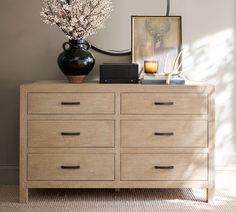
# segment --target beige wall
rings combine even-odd
[[[183,45],[185,49],[184,57],[186,74],[192,79],[200,81],[207,81],[216,85],[217,93],[216,99],[217,123],[217,173],[218,185],[224,183],[220,180],[229,175],[234,181],[236,178],[236,159],[236,133],[235,80],[235,65],[236,51],[235,45],[236,33],[235,0],[171,0],[172,4],[172,15],[183,15]],[[17,183],[18,169],[18,135],[19,127],[18,123],[19,91],[19,84],[33,80],[50,79],[64,79],[64,77],[58,68],[56,63],[56,59],[61,50],[61,44],[66,40],[63,34],[56,28],[48,26],[41,22],[39,15],[41,8],[41,0],[9,0],[5,1],[1,1],[0,13],[0,95],[1,99],[0,112],[0,183]],[[129,62],[131,57],[110,57],[95,53],[97,63],[95,68],[90,75],[88,79],[96,79],[98,76],[98,64],[104,62]],[[228,180],[224,180],[224,182],[231,182]],[[158,0],[155,6],[158,7]]]

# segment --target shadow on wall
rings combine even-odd
[[[216,145],[217,153],[228,152],[236,152],[236,146],[235,142],[236,136],[235,103],[235,72],[235,33],[234,29],[229,28],[207,36],[196,41],[192,45],[184,44],[185,51],[184,56],[185,60],[184,69],[189,79],[194,79],[194,81],[206,81],[215,85],[216,87]],[[217,154],[217,158],[221,157],[221,154]]]
[[[55,27],[51,28],[40,20],[39,13],[42,5],[41,0],[35,1],[27,0],[23,2],[17,0],[3,1],[0,8],[0,23],[1,27],[0,42],[1,49],[0,58],[0,68],[1,72],[0,85],[1,104],[0,109],[1,113],[0,126],[1,131],[0,136],[0,165],[18,165],[18,136],[19,84],[36,80],[45,79],[65,79],[61,73],[56,63],[56,58],[62,50],[61,46],[66,40],[63,34]],[[185,52],[183,57],[185,62],[184,67],[190,79],[198,81],[206,81],[216,85],[216,133],[217,157],[222,157],[222,152],[236,152],[236,115],[235,84],[236,36],[235,27],[232,22],[236,19],[233,15],[236,5],[234,0],[221,1],[209,0],[173,0],[172,15],[183,15],[183,19],[184,23],[183,27],[184,43]],[[88,77],[88,80],[97,80],[99,64],[105,62],[130,62],[131,57],[112,57],[94,53],[97,61],[95,68]],[[212,8],[209,16],[209,9],[205,8]],[[226,158],[229,162],[231,158]]]

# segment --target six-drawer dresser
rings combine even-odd
[[[61,81],[42,81],[22,85],[20,92],[20,202],[24,203],[28,201],[28,189],[33,188],[112,188],[116,189],[123,188],[200,188],[207,189],[207,200],[212,202],[214,198],[214,157],[215,116],[214,107],[214,87],[209,85],[152,85],[130,84],[105,84],[93,83],[71,84]]]

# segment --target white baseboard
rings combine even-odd
[[[235,188],[236,186],[235,184],[236,180],[236,153],[231,153],[221,152],[223,153],[218,153],[216,156],[216,187],[219,188]]]

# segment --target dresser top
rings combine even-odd
[[[76,84],[68,83],[68,81],[58,80],[43,80],[41,81],[36,81],[24,84],[21,85],[21,89],[25,89],[31,92],[91,92],[113,92],[117,91],[124,92],[184,92],[188,93],[195,92],[200,93],[207,92],[211,92],[215,90],[214,86],[206,83],[198,83],[182,85],[160,85],[152,84],[154,85],[148,84],[101,84],[97,81],[89,82],[85,82],[80,84]]]

